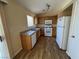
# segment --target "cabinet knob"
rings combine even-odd
[[[73,36],[72,34],[72,38],[75,38],[74,34]]]

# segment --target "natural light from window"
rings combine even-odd
[[[34,25],[33,21],[33,17],[28,15],[27,16],[27,21],[28,27],[33,26]]]

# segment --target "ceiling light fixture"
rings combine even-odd
[[[42,10],[42,13],[46,13],[48,10],[49,12],[49,10],[51,6],[51,4],[50,6],[47,2],[46,7],[46,8]]]

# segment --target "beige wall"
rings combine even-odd
[[[18,2],[17,4],[15,0],[8,0],[8,5],[6,6],[5,7],[6,16],[8,29],[9,29],[10,38],[10,42],[7,43],[12,45],[10,45],[11,47],[10,51],[11,57],[15,56],[17,52],[21,49],[22,49],[20,38],[20,32],[26,30],[27,26],[26,21],[26,15],[28,14],[34,16],[35,16],[35,15],[29,12],[22,8],[23,7],[18,4]]]

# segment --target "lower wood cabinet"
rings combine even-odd
[[[53,27],[52,34],[52,36],[56,36],[56,27]]]
[[[40,31],[40,35],[43,36],[44,36],[44,28],[41,28]]]
[[[30,50],[33,48],[36,43],[37,39],[36,41],[36,33],[34,33],[31,35],[26,35],[23,33],[21,33],[21,41],[23,49]]]
[[[39,29],[36,33],[37,40],[39,38],[41,34],[40,30]]]

